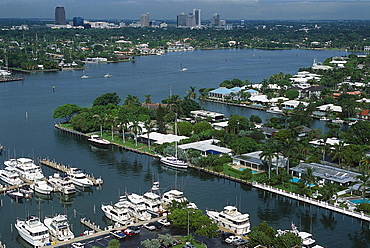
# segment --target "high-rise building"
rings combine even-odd
[[[187,17],[186,22],[186,26],[189,27],[195,27],[196,25],[196,20],[195,16],[191,13],[189,13],[189,15]]]
[[[149,27],[149,13],[147,12],[146,14],[142,14],[140,17],[140,21],[141,27]]]
[[[57,7],[56,6],[55,13],[55,24],[60,25],[66,25],[66,18],[65,11],[64,7],[59,7],[61,6]]]
[[[221,25],[220,20],[220,15],[216,13],[215,13],[212,18],[211,21],[211,27],[217,27]]]
[[[74,17],[73,20],[73,26],[83,26],[84,24],[84,18],[80,17]]]
[[[193,9],[193,15],[195,19],[195,26],[201,26],[201,10],[199,9]]]
[[[186,23],[187,21],[188,15],[184,14],[184,12],[183,12],[178,15],[177,16],[177,27],[186,27]]]

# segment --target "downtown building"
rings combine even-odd
[[[58,25],[64,25],[68,24],[66,22],[66,16],[64,7],[58,6],[57,8],[56,6],[55,13],[55,24]]]

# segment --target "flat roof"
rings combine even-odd
[[[210,151],[215,151],[221,153],[227,154],[232,152],[232,150],[228,148],[218,146],[213,144],[214,143],[218,143],[219,141],[220,140],[211,139],[209,140],[207,140],[190,143],[179,145],[178,147],[184,150],[193,149],[205,152]]]
[[[159,144],[176,142],[176,141],[178,142],[184,139],[186,139],[189,137],[185,136],[181,136],[170,134],[164,134],[155,132],[151,132],[149,135],[149,138],[150,140],[154,140],[154,143]],[[147,139],[148,137],[148,135],[146,134],[141,134],[143,135],[139,135],[139,137]]]

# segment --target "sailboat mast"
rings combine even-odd
[[[178,136],[177,135],[177,112],[175,115],[175,136]],[[178,155],[177,146],[177,137],[176,137],[175,146],[175,154],[176,160]]]

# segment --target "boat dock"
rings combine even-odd
[[[43,159],[38,162],[42,165],[47,166],[51,168],[64,173],[68,173],[70,170],[70,168],[60,163],[54,162],[48,159]],[[103,182],[104,181],[100,178],[97,179],[90,175],[86,174],[84,175],[93,182],[94,186],[98,186],[102,184]]]
[[[10,82],[15,81],[22,81],[25,79],[21,77],[3,77],[1,78],[0,79],[0,83]]]
[[[87,227],[95,232],[100,232],[103,231],[99,228],[101,227],[97,225],[89,220],[86,219],[86,218],[82,218],[81,217],[80,222]]]

